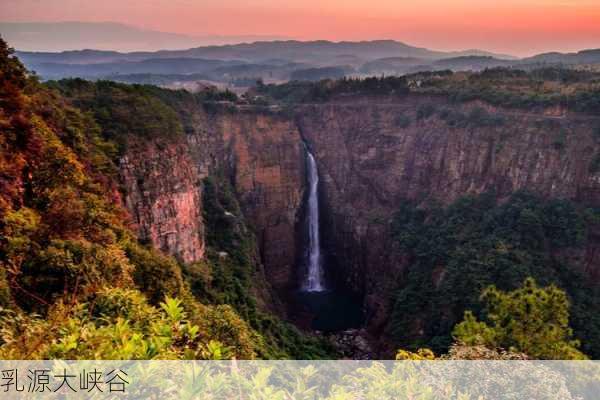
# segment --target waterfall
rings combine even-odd
[[[309,292],[320,292],[325,290],[323,268],[320,239],[319,224],[318,182],[319,183],[317,164],[314,157],[307,147],[306,149],[307,155],[307,176],[309,190],[306,216],[308,224],[307,271],[306,280],[303,286],[303,290]]]

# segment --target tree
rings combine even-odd
[[[481,345],[493,348],[502,348],[524,353],[536,359],[586,359],[585,355],[578,350],[579,342],[572,339],[572,330],[569,326],[569,302],[565,292],[553,285],[543,288],[538,287],[532,278],[527,278],[522,287],[510,292],[504,292],[493,286],[488,287],[482,294],[482,298],[487,306],[487,322],[478,321],[476,317],[469,311],[465,312],[464,320],[454,328],[453,333],[455,339],[467,345]]]

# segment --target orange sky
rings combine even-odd
[[[116,21],[156,30],[192,34],[246,35],[250,34],[287,36],[299,39],[358,40],[365,39],[397,39],[414,45],[443,50],[477,48],[523,55],[555,50],[570,51],[586,48],[600,48],[600,0],[367,0],[114,0],[0,0],[0,20],[8,21]]]

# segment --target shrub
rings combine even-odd
[[[256,357],[256,353],[260,344],[258,337],[248,326],[235,312],[230,306],[224,305],[202,307],[198,317],[194,322],[200,327],[199,335],[205,341],[215,340],[225,345],[233,351],[237,358],[244,359],[252,359]]]
[[[456,110],[445,108],[440,111],[440,118],[446,121],[447,125],[451,127],[462,127],[466,126],[467,122],[467,116],[461,112]]]
[[[181,296],[184,290],[184,285],[180,267],[173,258],[166,256],[155,250],[145,248],[133,242],[128,242],[125,247],[127,256],[134,267],[133,272],[133,279],[136,285],[148,298],[151,304],[156,304],[166,296]]]

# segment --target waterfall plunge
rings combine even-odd
[[[307,207],[308,229],[308,246],[307,250],[308,254],[307,260],[308,268],[306,280],[303,286],[303,290],[309,292],[321,292],[325,290],[320,240],[319,223],[318,183],[319,182],[317,166],[314,157],[307,147],[307,171],[309,191]]]

